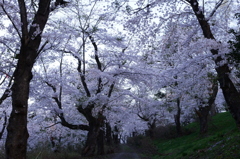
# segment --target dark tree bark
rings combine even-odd
[[[112,130],[110,125],[107,121],[106,124],[106,141],[107,145],[111,146],[112,144],[112,139],[113,141],[112,136]]]
[[[196,108],[195,111],[199,118],[200,126],[200,134],[204,134],[207,133],[208,129],[209,113],[212,108],[212,107],[214,104],[214,102],[216,98],[218,90],[218,85],[217,81],[213,80],[212,91],[208,100],[207,106],[199,106],[198,111]]]
[[[213,103],[212,107],[211,105],[211,109],[209,113],[209,114],[211,117],[216,115],[218,112],[217,108],[215,103]]]
[[[29,92],[29,85],[32,78],[32,73],[31,71],[36,59],[39,54],[39,46],[41,42],[41,34],[43,31],[48,19],[50,11],[50,4],[51,0],[39,0],[39,7],[37,12],[29,29],[28,28],[27,12],[24,0],[18,0],[19,9],[20,9],[21,22],[22,24],[21,29],[22,35],[20,35],[21,40],[21,44],[20,53],[18,57],[18,62],[15,70],[13,76],[14,80],[13,84],[11,88],[12,94],[12,110],[7,128],[8,133],[5,145],[6,155],[6,159],[26,159],[27,141],[28,137],[27,122],[28,104]],[[39,31],[38,35],[34,34]]]
[[[99,132],[97,140],[97,147],[98,145],[97,150],[97,155],[104,155],[105,151],[104,153],[104,146],[105,132],[103,129],[103,127],[101,127],[99,131]]]
[[[38,50],[41,40],[40,34],[34,37],[34,33],[38,28],[33,25],[31,26],[28,32],[28,26],[26,9],[24,0],[18,0],[20,11],[22,26],[22,30],[21,45],[18,63],[13,75],[14,81],[12,88],[11,87],[12,93],[12,111],[9,119],[9,123],[7,129],[8,132],[5,146],[6,152],[6,159],[26,159],[26,152],[28,135],[27,124],[28,103],[29,93],[29,84],[32,78],[32,73],[31,71],[36,58],[38,54]],[[37,13],[32,24],[38,24],[40,30],[43,31],[49,15],[49,10],[50,0],[41,0],[39,3],[39,8]]]
[[[84,147],[82,152],[82,156],[94,156],[95,154],[96,149],[97,145],[97,140],[99,132],[99,128],[95,125],[98,125],[95,123],[91,123],[90,128],[87,135],[87,140]]]
[[[151,123],[149,120],[148,127],[149,129],[147,131],[147,135],[151,138],[153,139],[155,136],[156,123],[156,119],[154,119]]]
[[[181,115],[181,113],[180,100],[178,97],[177,102],[177,114],[174,115],[175,124],[176,126],[176,130],[178,135],[182,135],[182,131],[180,119]]]
[[[195,111],[199,118],[200,126],[200,134],[204,134],[207,133],[208,129],[208,122],[209,112],[211,108],[210,106],[205,106],[207,107],[199,107],[198,111],[196,108]]]
[[[90,113],[83,109],[79,111],[81,111],[83,115],[85,114],[89,123],[89,130],[87,136],[87,140],[84,147],[82,152],[82,156],[91,156],[95,155],[96,149],[97,147],[97,154],[104,154],[104,131],[103,129],[105,117],[99,112],[98,116],[97,118],[93,117]]]
[[[118,126],[114,126],[113,139],[114,144],[116,145],[120,144],[119,134],[118,136],[119,133],[119,131],[117,127]],[[134,133],[133,131],[133,135],[134,137]]]
[[[106,122],[105,126],[106,124],[106,135],[105,133],[106,144],[108,147],[108,149],[106,151],[107,154],[114,153],[114,149],[116,145],[113,144],[113,138],[114,134],[110,125],[110,123]]]
[[[151,116],[147,117],[143,115],[139,115],[141,114],[139,113],[137,114],[139,118],[146,122],[147,122],[148,128],[149,129],[144,132],[146,132],[146,136],[150,136],[148,137],[153,138],[155,137],[154,131],[155,133],[156,124],[156,120],[157,122],[155,115],[151,115],[154,116],[152,120],[151,121]]]
[[[221,56],[218,56],[215,60],[216,67],[216,71],[218,75],[218,80],[220,84],[220,86],[223,92],[223,94],[229,109],[232,115],[235,120],[238,127],[239,129],[240,127],[240,94],[237,90],[233,82],[232,81],[229,76],[230,72],[231,72],[229,67],[228,64],[219,65],[221,64],[219,63],[223,60]],[[211,31],[211,29],[207,19],[205,17],[203,12],[199,8],[199,4],[197,0],[187,0],[191,6],[195,14],[202,29],[204,37],[208,39],[212,39],[215,40],[215,39]],[[213,55],[218,55],[218,50],[212,49],[211,51]]]

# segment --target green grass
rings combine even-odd
[[[208,159],[220,159],[224,158],[233,159],[240,158],[240,133],[236,126],[234,121],[230,113],[226,112],[227,113],[221,113],[213,117],[209,124],[209,132],[205,135],[199,135],[199,125],[196,123],[192,123],[183,128],[191,131],[192,133],[174,139],[166,140],[168,139],[155,141],[155,143],[158,149],[159,154],[154,156],[153,158],[158,159],[186,159],[190,158],[195,159],[199,158]]]

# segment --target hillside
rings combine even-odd
[[[189,134],[184,136],[168,140],[164,139],[154,141],[158,151],[158,155],[153,155],[152,157],[148,156],[148,158],[161,159],[186,159],[190,158],[194,159],[198,158],[211,159],[223,159],[221,158],[233,159],[240,158],[240,133],[236,126],[234,121],[230,113],[226,112],[227,113],[221,113],[213,117],[209,124],[209,130],[208,134],[204,135],[205,136],[199,134],[199,129],[197,123],[192,123],[186,126],[185,129],[190,132]]]

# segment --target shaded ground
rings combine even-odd
[[[119,152],[118,152],[111,154],[101,156],[97,156],[89,158],[83,158],[86,159],[142,159],[141,156],[142,155],[138,153],[132,148],[127,145],[121,145],[120,149],[119,147]]]
[[[121,148],[122,152],[113,154],[112,155],[111,159],[140,159],[140,158],[139,154],[134,151],[133,149],[126,145],[123,145]]]
[[[119,145],[119,147],[117,148],[115,148],[115,153],[102,155],[90,157],[82,157],[80,153],[74,152],[69,152],[65,151],[57,153],[53,153],[52,151],[46,150],[41,150],[39,149],[30,153],[28,153],[28,159],[149,159],[153,158],[151,157],[146,156],[142,150],[134,149],[133,147],[126,145]],[[6,158],[3,156],[2,157],[0,152],[0,159],[2,158]]]

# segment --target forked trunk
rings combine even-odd
[[[38,10],[30,27],[28,30],[28,21],[26,8],[24,0],[18,0],[21,18],[21,30],[22,32],[20,53],[18,57],[18,62],[15,70],[13,75],[14,79],[14,82],[11,88],[12,92],[12,111],[9,119],[9,123],[7,127],[7,137],[5,145],[6,157],[8,159],[26,159],[27,141],[28,137],[27,122],[28,107],[29,89],[30,82],[32,78],[32,74],[31,71],[35,61],[38,55],[38,51],[41,40],[41,34],[47,22],[50,10],[49,11],[50,0],[40,0]],[[41,33],[36,35],[36,31]]]

